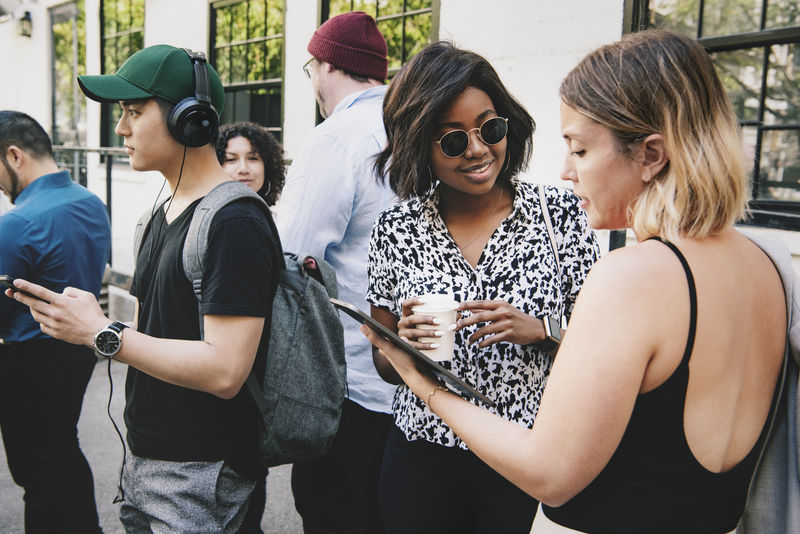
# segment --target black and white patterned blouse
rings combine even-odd
[[[401,317],[401,304],[405,299],[425,293],[452,292],[458,302],[473,300],[502,300],[533,316],[569,316],[582,283],[599,254],[596,238],[575,195],[568,190],[546,186],[546,198],[556,237],[562,273],[557,273],[551,246],[534,184],[514,180],[511,185],[515,192],[512,212],[491,236],[475,268],[468,263],[451,237],[438,211],[438,188],[423,199],[413,199],[397,204],[383,212],[375,223],[370,239],[367,300],[373,305]],[[553,360],[534,346],[498,343],[482,349],[466,340],[481,324],[456,331],[454,359],[441,363],[498,404],[492,411],[527,428],[532,426]],[[401,385],[396,391],[392,405],[395,422],[409,440],[422,439],[446,446],[467,446],[405,386]]]

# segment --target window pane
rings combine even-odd
[[[283,39],[275,39],[266,42],[267,57],[267,67],[266,78],[280,78],[283,74],[282,70],[283,56]]]
[[[761,9],[762,0],[705,0],[703,15],[702,37],[716,36],[758,31],[760,27]]]
[[[140,0],[131,2],[130,6],[131,16],[131,23],[133,27],[140,28],[144,28],[144,1]]]
[[[800,123],[800,47],[797,43],[787,45],[775,45],[771,47],[769,67],[767,81],[768,85],[764,119],[765,124],[777,124]]]
[[[247,35],[251,37],[266,35],[266,7],[262,1],[254,1],[252,2],[248,2],[249,7],[248,14],[248,23],[249,25]]]
[[[432,0],[407,0],[406,7],[408,11],[419,9],[428,8],[432,8]]]
[[[227,123],[239,121],[253,121],[271,129],[274,134],[280,128],[281,114],[281,92],[280,87],[270,87],[266,88],[237,90],[233,91],[226,91],[226,105],[221,119],[222,123]]]
[[[81,93],[75,77],[86,73],[85,64],[85,38],[84,5],[83,0],[77,0],[68,18],[60,17],[56,19],[64,21],[52,24],[53,54],[53,72],[52,87],[54,100],[52,134],[54,144],[84,145],[86,141],[86,131],[85,114],[86,100]],[[51,21],[56,18],[51,10]]]
[[[231,70],[230,65],[229,50],[226,48],[217,51],[214,67],[216,70],[223,84],[230,83],[231,81]]]
[[[283,0],[273,1],[268,1],[267,14],[267,35],[274,35],[283,33],[284,29],[284,4]]]
[[[713,57],[717,72],[740,121],[756,121],[759,117],[759,112],[762,72],[763,72],[763,48],[758,48],[715,53]]]
[[[352,4],[351,0],[331,0],[329,3],[329,18],[333,17],[340,14],[351,11]]]
[[[367,13],[374,17],[376,16],[377,0],[354,0],[352,3],[352,11],[362,11]]]
[[[387,42],[388,48],[388,69],[402,66],[402,18],[397,18],[378,22],[379,29],[383,35]]]
[[[773,28],[786,27],[800,25],[800,3],[796,0],[769,0],[767,10],[767,15],[766,28]]]
[[[699,0],[651,0],[649,10],[649,27],[671,30],[694,38],[697,34],[699,9]]]
[[[778,131],[772,130],[763,132],[760,175],[761,179],[760,189],[758,198],[770,198],[784,200],[800,201],[800,130],[788,130]]]
[[[248,62],[247,77],[248,81],[256,81],[265,79],[267,77],[266,70],[266,42],[259,42],[257,43],[252,43],[248,45]]]
[[[231,35],[232,13],[230,8],[220,8],[215,11],[216,21],[216,38],[217,44],[224,42],[231,42]]]
[[[384,16],[394,14],[399,14],[403,12],[403,0],[378,0],[378,16]]]
[[[755,167],[756,144],[758,131],[758,128],[753,126],[742,127],[742,147],[744,162],[745,175],[748,181],[748,182],[752,179]]]
[[[239,45],[231,47],[231,82],[240,82],[246,80],[247,72],[247,45]]]
[[[116,17],[114,16],[115,12],[114,8],[115,6],[113,2],[103,2],[103,30],[104,36],[116,32]]]
[[[231,32],[231,41],[247,40],[247,1],[231,6],[231,15],[232,19]]]
[[[418,52],[428,44],[431,30],[431,13],[425,13],[415,16],[406,18],[405,25],[406,23],[406,40],[404,44],[405,51],[404,60],[408,61]]]

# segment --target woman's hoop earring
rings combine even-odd
[[[509,165],[510,157],[510,151],[507,147],[506,151],[504,164],[499,173],[498,176],[506,171]]]
[[[265,178],[266,191],[260,194],[265,200],[267,196],[268,196],[271,190],[271,183]]]

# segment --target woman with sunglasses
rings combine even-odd
[[[375,163],[402,202],[384,212],[375,224],[370,242],[368,299],[373,317],[423,350],[434,346],[417,340],[424,335],[416,326],[433,323],[433,317],[411,313],[419,295],[450,292],[461,305],[453,359],[442,363],[496,403],[493,412],[523,427],[532,426],[553,357],[554,342],[545,339],[545,321],[552,317],[557,327],[561,316],[569,316],[578,291],[598,252],[595,239],[573,193],[552,187],[545,188],[546,204],[555,230],[556,261],[535,185],[516,179],[530,156],[534,122],[524,108],[510,95],[489,63],[479,55],[440,41],[423,49],[397,74],[387,92],[383,105],[388,144]],[[406,386],[399,387],[393,402],[395,427],[390,431],[381,474],[380,500],[388,533],[528,533],[539,504],[489,468]],[[382,356],[376,353],[375,364],[385,380],[398,384],[401,380]]]
[[[792,287],[791,257],[783,244],[741,234],[733,225],[745,216],[748,194],[738,121],[706,49],[690,37],[654,30],[632,34],[590,53],[561,83],[561,131],[568,150],[561,178],[572,182],[593,228],[631,228],[640,243],[611,252],[595,265],[582,290],[547,384],[533,429],[513,425],[439,387],[439,383],[417,369],[410,358],[364,329],[371,341],[383,350],[406,385],[479,456],[506,478],[544,503],[544,515],[563,528],[550,525],[546,532],[637,533],[726,533],[735,529],[744,509],[750,483],[779,401],[778,385],[787,353],[787,297],[776,266],[786,266],[787,286]],[[780,490],[780,464],[768,474],[777,484],[761,491]],[[774,497],[766,506],[787,508],[787,501]],[[756,532],[778,532],[755,525]]]

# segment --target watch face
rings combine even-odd
[[[560,343],[561,339],[560,323],[557,319],[551,316],[547,316],[547,320],[550,332],[548,333],[551,339]]]
[[[103,330],[96,335],[95,342],[96,349],[99,353],[105,356],[113,356],[119,350],[121,343],[120,336],[116,332],[109,330]]]

